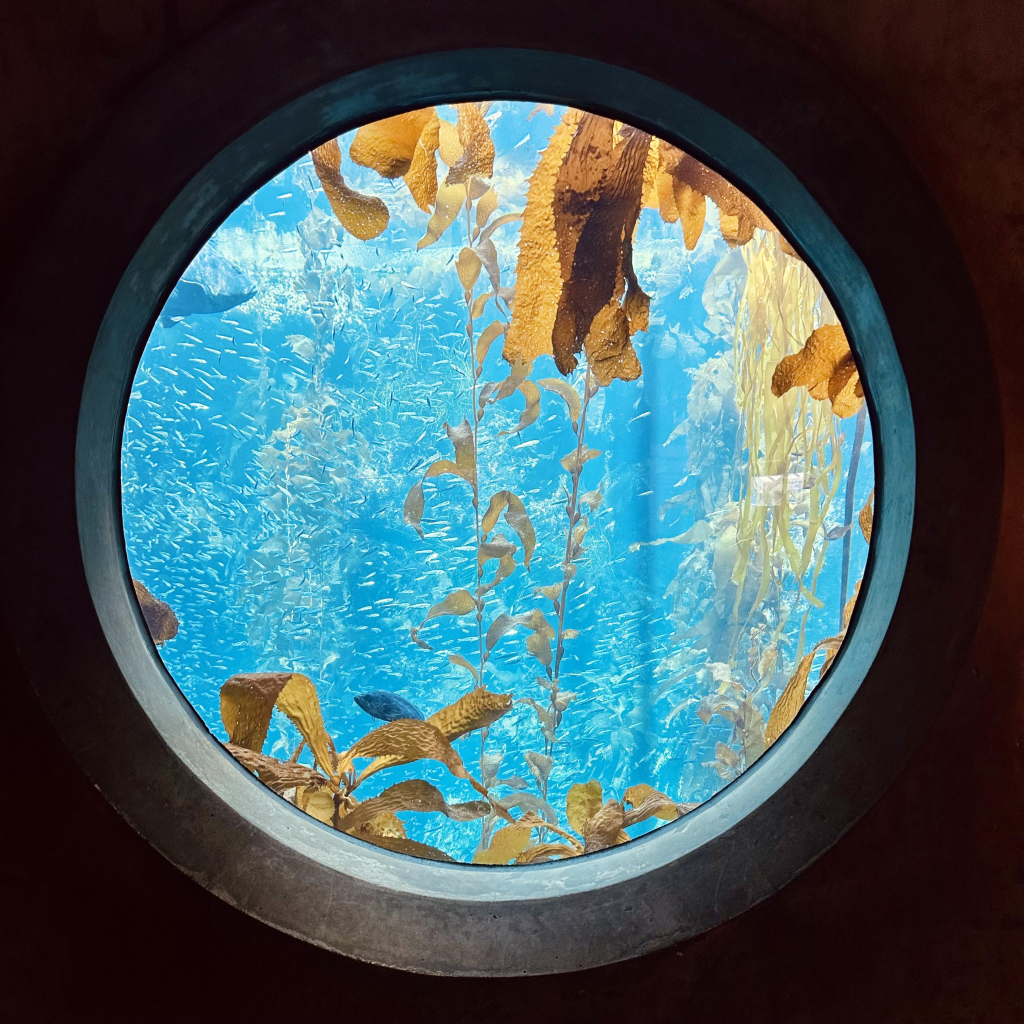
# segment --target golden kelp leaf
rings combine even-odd
[[[614,297],[593,316],[584,344],[589,365],[599,384],[606,387],[615,378],[629,381],[637,379],[641,374],[641,366],[630,341],[630,324],[625,310]]]
[[[487,727],[510,710],[513,705],[511,694],[495,694],[479,686],[455,702],[443,708],[428,718],[428,722],[438,728],[446,740],[450,743],[467,734]],[[364,779],[387,767],[407,763],[404,758],[393,756],[384,756],[377,759],[362,772],[360,778]]]
[[[548,706],[542,705],[531,697],[522,697],[515,700],[515,703],[519,703],[526,704],[532,707],[537,715],[539,721],[545,738],[551,740],[555,726],[554,717],[551,710]],[[540,676],[537,681],[540,682]]]
[[[553,764],[552,757],[534,751],[528,751],[523,755],[531,772],[537,780],[538,786],[542,792],[550,775]]]
[[[699,161],[675,147],[666,147],[666,167],[671,166],[671,172],[676,181],[684,183],[696,191],[709,198],[718,206],[721,215],[732,219],[737,233],[733,240],[749,241],[754,227],[774,232],[775,227],[761,209],[734,185]],[[680,155],[673,164],[671,149]]]
[[[540,410],[540,393],[536,384],[530,380],[524,380],[518,385],[516,390],[522,394],[525,400],[525,405],[515,428],[511,431],[500,431],[498,436],[505,436],[509,434],[518,434],[524,429],[536,421]]]
[[[599,457],[602,453],[598,450],[583,447],[582,449],[574,450],[560,460],[560,463],[565,470],[571,474],[575,474],[581,471],[586,462]]]
[[[434,108],[430,107],[389,117],[361,127],[356,134],[350,148],[350,157],[354,163],[373,169],[382,177],[390,179],[403,176],[410,170],[418,143],[424,128],[434,115]]]
[[[434,648],[419,637],[419,631],[430,619],[446,615],[459,616],[467,614],[476,609],[476,603],[472,595],[467,590],[458,590],[447,595],[443,601],[432,606],[429,610],[427,615],[418,627],[411,627],[410,632],[411,639],[420,647],[431,652]]]
[[[380,837],[403,839],[407,838],[404,826],[394,813],[385,812],[373,818],[354,833],[359,837],[375,836]],[[343,824],[340,829],[344,831]]]
[[[470,672],[476,682],[479,683],[479,674],[477,669],[465,658],[461,655],[457,654],[449,654],[448,659],[450,663],[466,669]]]
[[[592,814],[586,823],[583,833],[586,853],[597,852],[621,842],[626,819],[622,806],[618,801],[609,800]]]
[[[873,525],[873,503],[874,489],[873,487],[868,497],[858,516],[858,520],[864,539],[870,544]]]
[[[554,104],[548,103],[540,103],[535,105],[527,117],[527,121],[532,120],[534,116],[541,112],[546,113],[549,117],[553,117],[555,113]]]
[[[437,788],[422,780],[413,779],[401,782],[385,790],[378,796],[367,800],[341,820],[340,829],[350,833],[358,831],[379,815],[401,811],[432,812],[441,813],[456,821],[466,821],[482,818],[490,809],[488,802],[478,801],[450,806]]]
[[[456,465],[461,475],[472,483],[476,481],[476,461],[473,429],[468,420],[464,418],[463,422],[456,427],[452,427],[445,423],[445,428],[447,435],[455,450],[456,458]]]
[[[650,811],[654,816],[667,821],[675,820],[679,815],[679,810],[675,802],[671,800],[668,796],[645,783],[641,783],[630,787],[624,792],[622,802],[624,807],[637,809],[642,807],[648,800],[658,808]]]
[[[481,233],[478,247],[489,239],[493,232],[500,227],[513,222],[523,219],[523,213],[509,213],[501,216],[496,219],[485,228]]]
[[[482,238],[478,241],[476,251],[485,269],[494,292],[502,298],[507,298],[511,291],[502,287],[500,270],[498,262],[498,255],[494,242],[489,238]]]
[[[531,823],[525,824],[507,825],[494,833],[487,848],[478,851],[474,854],[473,863],[494,865],[507,864],[525,850],[529,842],[533,826]]]
[[[487,404],[506,399],[516,392],[519,386],[527,377],[529,373],[529,367],[524,364],[511,364],[509,376],[499,382],[487,382],[481,389],[479,404],[481,414]]]
[[[500,559],[515,552],[515,546],[499,533],[494,536],[490,541],[482,541],[478,548],[477,561],[481,571],[488,561],[495,559]]]
[[[581,495],[579,500],[582,504],[586,504],[592,511],[599,507],[603,500],[603,493],[599,490],[591,490]]]
[[[724,240],[732,247],[745,244],[753,237],[753,224],[739,215],[731,215],[720,210],[719,224],[720,232]]]
[[[427,721],[434,725],[449,743],[472,732],[488,727],[509,711],[513,705],[512,695],[493,693],[482,687],[478,687],[429,717]]]
[[[568,845],[561,843],[542,843],[526,847],[516,858],[515,865],[522,865],[547,862],[554,858],[563,858],[579,856],[580,851]]]
[[[675,205],[682,222],[685,249],[693,251],[703,231],[706,214],[706,203],[704,195],[682,182],[674,182],[674,195]]]
[[[431,245],[439,239],[455,220],[466,200],[466,191],[464,185],[451,185],[441,182],[437,187],[434,211],[429,221],[424,235],[417,243],[418,250]]]
[[[601,785],[598,780],[591,780],[586,783],[576,783],[571,786],[566,796],[566,816],[571,827],[581,835],[585,835],[585,830],[587,823],[601,807],[603,802],[603,794]]]
[[[804,702],[808,677],[816,652],[813,651],[802,658],[796,670],[777,700],[770,714],[765,730],[765,747],[770,747],[792,723]]]
[[[576,427],[581,413],[581,399],[578,392],[566,380],[559,378],[548,378],[537,381],[538,385],[548,391],[558,395],[565,401],[574,428]]]
[[[555,235],[554,191],[558,175],[583,113],[571,108],[563,115],[531,176],[519,240],[519,252],[516,275],[517,297],[503,352],[504,358],[511,364],[531,364],[537,356],[552,353],[551,339],[562,283],[558,246]]]
[[[554,603],[556,603],[560,600],[563,587],[563,583],[558,583],[547,586],[534,588],[534,595],[540,594],[546,597]]]
[[[505,331],[505,325],[502,321],[494,320],[481,333],[478,339],[476,349],[476,357],[478,366],[482,367],[490,347],[494,340]]]
[[[495,297],[495,293],[491,292],[487,292],[477,297],[474,301],[471,310],[471,319],[476,320],[481,317],[488,301]],[[502,333],[504,329],[504,324],[495,320],[501,328],[495,335]],[[478,362],[482,362],[481,361],[478,353]]]
[[[810,388],[828,381],[841,361],[851,351],[842,327],[837,325],[825,325],[814,330],[808,338],[803,349],[782,359],[774,369],[772,379],[772,393],[779,398],[794,386],[804,386]]]
[[[844,608],[843,615],[843,630],[838,638],[832,638],[840,641],[845,638],[845,634],[851,618],[854,609],[859,597],[862,579],[855,584],[853,593]]]
[[[480,273],[481,265],[480,257],[471,248],[463,247],[460,251],[456,263],[456,268],[460,281],[467,293],[472,292]]]
[[[493,649],[497,642],[508,633],[520,626],[524,626],[534,632],[540,633],[549,640],[553,638],[555,634],[554,629],[537,608],[524,615],[511,617],[505,613],[499,614],[492,622],[486,634],[485,641],[488,652]]]
[[[490,216],[496,209],[498,205],[498,197],[493,187],[490,187],[478,201],[476,209],[476,225],[478,232],[482,230]]]
[[[489,178],[493,173],[495,149],[488,126],[477,103],[461,103],[456,105],[458,116],[458,136],[463,152],[451,167],[445,182],[450,185],[465,183],[469,177],[480,177]]]
[[[443,163],[450,168],[456,165],[463,155],[463,149],[456,126],[442,118],[439,122],[439,135],[438,152]]]
[[[460,758],[437,727],[430,722],[411,719],[400,719],[385,724],[362,738],[341,757],[340,770],[345,771],[350,768],[354,759],[365,757],[375,758],[390,756],[402,759],[400,763],[423,759],[436,760],[445,765],[452,774],[469,782],[486,796],[486,791],[467,772]],[[360,782],[367,776],[367,772],[360,775]]]
[[[418,481],[409,491],[403,506],[403,522],[413,527],[421,538],[425,536],[421,525],[421,521],[424,509],[424,497],[422,483]]]
[[[510,551],[500,557],[498,569],[496,570],[495,575],[489,582],[480,586],[477,592],[479,597],[488,592],[513,573],[516,566],[514,555],[515,548],[513,546]]]
[[[561,168],[554,192],[555,231],[563,286],[552,332],[552,348],[559,371],[566,376],[576,365],[576,354],[586,346],[588,361],[602,384],[618,376],[635,380],[640,368],[629,341],[631,315],[636,321],[636,329],[642,329],[650,299],[640,291],[632,265],[632,237],[640,209],[644,169],[650,144],[650,135],[625,125],[617,144],[612,122],[598,115],[584,114]],[[618,304],[628,285],[627,310]],[[595,325],[595,318],[604,311],[601,321]]]
[[[657,179],[659,171],[660,157],[660,140],[652,136],[651,142],[644,168],[643,177],[643,184],[641,204],[643,208],[659,208],[659,203],[657,184]]]
[[[526,643],[527,651],[541,663],[546,668],[551,665],[552,659],[552,651],[549,639],[543,633],[537,632],[530,635],[527,639]]]
[[[785,254],[800,259],[800,255],[793,247],[787,238],[780,232],[779,233],[780,247]]]
[[[240,673],[233,676],[222,685],[220,692],[220,706],[222,721],[231,744],[260,752],[265,741],[274,706],[279,693],[289,681],[292,674],[288,672]]]
[[[856,414],[863,403],[863,393],[857,368],[851,353],[847,353],[839,362],[828,381],[828,396],[832,403],[833,413],[841,419]]]
[[[516,533],[523,545],[524,553],[524,568],[529,569],[531,559],[536,546],[536,534],[529,516],[522,501],[510,490],[502,490],[493,495],[481,521],[481,532],[485,537],[494,527],[503,511],[506,522]]]
[[[332,825],[335,813],[334,794],[328,789],[324,788],[312,789],[305,787],[297,787],[295,802],[297,807],[301,810],[325,824]]]
[[[435,113],[425,124],[415,148],[411,166],[403,178],[417,206],[425,212],[429,212],[436,200],[438,188],[436,152],[439,142],[439,119]]]
[[[416,841],[405,838],[382,836],[361,832],[356,838],[391,851],[423,859],[447,863],[456,863],[451,856],[432,846]]]
[[[179,623],[175,614],[168,604],[159,600],[139,581],[132,579],[133,588],[150,635],[155,644],[160,645],[171,639],[178,633]]]
[[[679,213],[675,204],[675,181],[671,173],[664,171],[660,171],[655,180],[655,188],[657,199],[657,204],[662,219],[667,223],[675,223],[679,218]]]
[[[468,614],[476,609],[476,603],[469,591],[461,589],[448,594],[443,601],[432,606],[424,619],[424,623],[436,617],[445,616],[460,616]]]
[[[345,231],[362,240],[369,240],[381,234],[387,226],[389,219],[388,210],[383,201],[376,197],[363,195],[349,188],[345,183],[340,171],[340,151],[336,139],[312,150],[313,165],[331,207]]]
[[[301,786],[311,789],[329,785],[328,780],[315,770],[292,761],[284,761],[258,753],[246,747],[227,743],[223,745],[233,757],[249,770],[257,772],[261,781],[279,794],[289,789]]]
[[[335,773],[331,749],[331,742],[324,726],[318,695],[315,686],[307,676],[297,673],[292,675],[277,697],[277,706],[293,723],[299,730],[320,766],[333,777]]]

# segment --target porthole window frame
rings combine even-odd
[[[623,67],[566,52],[479,48],[415,54],[332,78],[259,119],[202,166],[152,220],[112,293],[82,383],[76,442],[74,507],[84,575],[101,635],[90,624],[84,653],[90,693],[117,693],[105,707],[82,708],[74,726],[61,709],[75,703],[44,654],[45,628],[36,623],[27,647],[34,680],[73,750],[118,808],[161,852],[218,895],[265,922],[327,948],[381,964],[435,974],[504,975],[580,969],[631,957],[686,939],[741,913],[785,884],[840,837],[874,800],[901,765],[924,721],[902,695],[891,709],[897,724],[884,734],[884,757],[863,775],[862,711],[850,729],[846,712],[855,700],[880,708],[878,674],[893,679],[899,662],[886,635],[903,590],[921,484],[910,394],[885,311],[867,269],[828,214],[777,154],[725,116],[677,88]],[[733,181],[767,211],[816,273],[849,334],[863,373],[875,445],[876,523],[861,602],[826,685],[817,689],[794,725],[748,772],[696,811],[631,843],[573,861],[516,868],[422,862],[366,844],[326,828],[256,783],[215,740],[169,676],[149,638],[130,586],[120,514],[120,464],[123,417],[135,367],[163,301],[193,256],[235,206],[310,147],[370,120],[433,103],[487,98],[564,103],[620,118],[678,144]],[[972,555],[983,580],[988,549],[982,543]]]

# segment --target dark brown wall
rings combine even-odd
[[[1001,550],[973,657],[925,744],[887,795],[840,844],[779,895],[718,930],[671,951],[587,974],[502,982],[418,978],[350,962],[286,937],[236,912],[187,880],[140,840],[93,789],[51,731],[3,636],[0,747],[5,758],[0,1002],[5,1020],[202,1020],[223,1017],[477,1021],[534,1018],[584,1020],[749,1020],[763,1022],[955,1022],[1024,1020],[1024,620],[1024,211],[1024,4],[1011,0],[735,0],[741,6],[813,51],[884,121],[932,190],[962,246],[984,312],[1001,384],[1007,458]],[[90,138],[137,83],[182,45],[246,4],[216,0],[41,0],[4,9],[0,45],[0,288],[8,279],[26,231]],[[5,443],[31,444],[32,430],[45,429],[46,390],[26,381],[24,409],[7,411]],[[50,343],[44,337],[3,339],[6,345],[34,345],[44,360]],[[949,474],[971,474],[971,465],[950,465]]]

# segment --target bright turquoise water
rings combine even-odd
[[[353,703],[353,696],[375,689],[398,692],[429,714],[465,693],[472,681],[446,655],[476,659],[478,639],[472,617],[435,619],[421,630],[434,653],[416,647],[408,633],[451,589],[475,587],[473,516],[467,484],[451,476],[427,482],[423,540],[402,520],[403,501],[431,461],[453,455],[443,429],[470,414],[471,362],[465,334],[465,303],[453,263],[466,235],[460,222],[431,247],[415,249],[427,221],[399,179],[391,183],[345,160],[342,170],[350,186],[385,199],[392,221],[382,236],[364,243],[340,230],[306,156],[239,205],[207,244],[252,280],[257,294],[229,311],[161,319],[154,327],[135,378],[123,437],[123,523],[131,573],[177,612],[181,631],[159,651],[171,674],[214,735],[223,740],[218,689],[234,673],[285,669],[307,674],[318,686],[328,730],[341,750],[378,724]],[[582,489],[602,489],[567,603],[564,625],[580,633],[566,644],[561,687],[576,694],[558,728],[548,800],[563,816],[570,784],[598,778],[608,799],[646,781],[683,803],[707,800],[726,783],[714,763],[718,742],[737,747],[728,720],[698,717],[699,700],[720,688],[707,664],[728,661],[730,642],[707,623],[723,581],[716,558],[731,502],[740,497],[746,453],[737,450],[733,341],[749,246],[729,249],[710,203],[708,224],[694,252],[684,250],[678,224],[665,224],[654,209],[643,210],[635,243],[636,273],[652,300],[650,330],[633,338],[644,371],[640,380],[603,387],[588,409],[587,443],[602,453],[583,470]],[[481,429],[479,473],[483,496],[508,487],[523,498],[539,541],[528,573],[521,565],[489,595],[484,618],[551,608],[533,589],[558,582],[565,548],[564,473],[558,460],[576,446],[562,399],[543,391],[539,418],[518,434],[521,396],[490,406]],[[523,210],[528,177],[557,120],[527,104],[501,103],[490,107],[500,213]],[[777,671],[755,701],[765,716],[793,669],[805,603],[783,571],[773,597],[733,645],[736,678],[748,683],[749,628],[772,631],[788,607]],[[502,754],[499,795],[539,792],[523,755],[544,745],[534,708],[521,702],[491,729],[486,750]],[[522,629],[499,641],[484,676],[489,689],[546,702]],[[808,609],[805,646],[839,631],[841,541],[829,545],[816,587],[823,607]],[[479,838],[479,824],[409,813],[402,816],[410,836],[469,860]],[[366,797],[403,778],[427,778],[453,801],[474,799],[472,789],[431,761],[379,773],[359,793]],[[514,283],[519,224],[511,222],[493,233],[505,284]],[[300,740],[292,724],[276,712],[264,752],[286,759]],[[859,511],[874,484],[868,423],[854,500]],[[716,530],[698,543],[635,546],[682,534],[702,520]],[[850,585],[863,574],[868,547],[854,524]],[[483,380],[501,380],[508,373],[498,340],[487,357]],[[470,770],[479,775],[479,733],[455,743]],[[825,529],[842,525],[844,486],[839,486]],[[853,418],[841,422],[844,468],[852,451]],[[539,358],[532,377],[558,377],[551,357]]]

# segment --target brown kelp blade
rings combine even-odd
[[[401,782],[385,790],[378,796],[365,801],[341,820],[339,827],[346,832],[355,832],[380,815],[402,811],[432,812],[441,813],[455,821],[467,821],[482,818],[490,809],[488,802],[480,801],[451,805],[447,803],[439,790],[425,781],[413,779]]]
[[[297,727],[320,765],[331,777],[335,777],[331,743],[324,726],[317,693],[312,681],[302,674],[283,672],[237,674],[222,685],[220,694],[221,716],[231,744],[261,753],[266,737],[273,709],[276,705]]]
[[[337,140],[331,140],[311,152],[314,167],[332,209],[342,226],[353,236],[362,240],[369,240],[381,234],[388,225],[389,215],[386,205],[377,197],[363,195],[353,190],[346,185],[340,170],[341,157]]]
[[[257,773],[261,781],[279,794],[289,789],[300,786],[312,789],[329,786],[329,780],[313,769],[292,761],[285,761],[255,752],[247,747],[226,743],[225,747],[231,755],[245,767]]]
[[[179,622],[174,612],[169,605],[158,599],[138,580],[132,579],[133,588],[149,632],[154,643],[160,645],[176,636],[179,628]]]
[[[450,743],[472,732],[488,727],[513,708],[512,695],[492,693],[483,687],[477,686],[467,694],[430,716],[427,721],[438,729],[446,741]],[[388,755],[377,758],[360,775],[361,780],[385,768],[409,762],[400,756]]]
[[[356,133],[349,152],[354,163],[371,168],[383,177],[390,179],[404,176],[410,171],[424,128],[435,115],[434,108],[430,107],[382,119],[363,126]]]
[[[586,824],[601,807],[603,803],[603,796],[601,784],[598,780],[591,780],[586,783],[575,783],[569,789],[566,799],[566,816],[571,827],[581,835],[585,835]]]
[[[371,758],[392,757],[400,759],[397,763],[406,763],[422,759],[436,760],[444,764],[453,775],[467,781],[486,797],[486,790],[466,770],[461,759],[438,728],[430,722],[411,719],[400,719],[385,724],[362,738],[340,757],[339,770],[346,771],[352,768],[353,759],[367,757]],[[364,771],[359,781],[363,781],[369,773]]]

